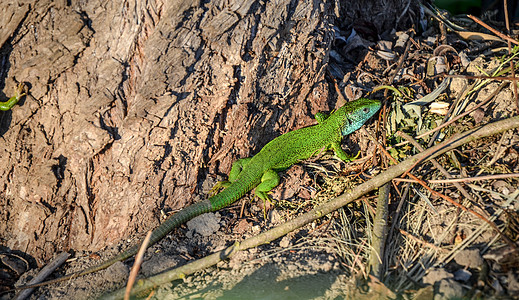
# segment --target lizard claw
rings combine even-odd
[[[350,162],[355,160],[359,157],[360,153],[360,151],[354,156],[347,156],[347,159],[343,160],[346,162]]]
[[[275,204],[273,199],[269,196],[268,196],[267,192],[256,191],[255,193],[257,197],[261,199],[264,203],[263,208],[263,214],[264,220],[267,220],[267,212],[266,214],[267,208],[267,202],[271,204],[270,205],[274,206]]]
[[[18,98],[18,99],[26,95],[26,92],[24,91],[25,87],[26,87],[24,83],[19,83],[19,84],[15,89],[15,94],[14,96]]]

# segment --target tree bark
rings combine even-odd
[[[332,3],[283,1],[276,2],[236,1],[213,1],[209,2],[173,1],[166,3],[150,1],[109,2],[95,1],[67,4],[48,1],[29,1],[22,4],[9,4],[6,8],[8,18],[2,18],[1,28],[11,37],[3,43],[5,95],[9,96],[16,80],[30,85],[29,96],[18,106],[0,116],[2,123],[0,182],[3,192],[0,197],[1,215],[0,236],[9,248],[23,250],[38,258],[48,259],[57,251],[68,248],[94,250],[112,244],[133,233],[150,229],[159,223],[159,209],[179,209],[201,197],[200,184],[208,174],[226,174],[235,159],[250,156],[274,137],[289,130],[315,123],[310,116],[319,110],[327,110],[327,88],[323,81],[328,50],[332,41],[331,20]]]

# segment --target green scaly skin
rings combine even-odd
[[[174,214],[152,232],[149,245],[156,243],[175,228],[195,217],[205,213],[219,210],[235,202],[248,192],[255,188],[255,195],[264,200],[270,200],[266,193],[279,184],[279,177],[277,172],[284,170],[296,163],[309,158],[324,149],[332,148],[341,160],[350,161],[356,158],[346,154],[340,145],[342,138],[358,129],[372,116],[378,111],[381,105],[379,101],[362,98],[353,102],[348,103],[334,112],[329,116],[319,113],[315,116],[319,124],[289,132],[276,138],[263,147],[261,151],[251,158],[240,159],[234,163],[229,176],[229,182],[222,183],[216,185],[226,187],[223,191],[203,201],[193,204]],[[95,272],[106,268],[116,262],[124,260],[136,254],[140,246],[136,245],[106,261],[83,271],[38,284],[25,286],[19,289],[40,286],[58,282]]]

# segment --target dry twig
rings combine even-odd
[[[470,18],[475,22],[479,24],[493,33],[504,40],[516,44],[516,45],[519,44],[519,42],[510,37],[509,36],[502,33],[495,29],[478,18],[472,15],[466,15]],[[505,11],[507,10],[505,7]]]
[[[32,280],[27,283],[30,284],[36,284],[41,282],[51,274],[67,260],[70,255],[70,253],[62,252],[39,272]],[[30,296],[34,288],[29,288],[19,292],[14,299],[19,300],[25,299]]]
[[[427,180],[426,183],[443,184],[456,183],[463,182],[467,182],[487,180],[505,179],[510,178],[515,178],[519,177],[519,173],[513,173],[509,174],[500,174],[480,176],[463,178],[455,178],[435,180]],[[394,181],[401,182],[417,183],[417,181],[413,179],[401,178],[395,178]]]
[[[146,250],[147,249],[152,232],[150,231],[149,230],[145,238],[142,243],[140,248],[136,256],[134,264],[131,270],[130,274],[126,288],[124,298],[124,300],[129,300],[130,298],[130,293],[133,286],[136,280],[138,272],[143,261],[143,257]]]

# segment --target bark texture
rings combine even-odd
[[[311,114],[327,108],[327,94],[323,82],[327,51],[332,41],[330,3],[286,1],[217,1],[192,3],[188,1],[130,1],[121,3],[97,1],[75,3],[36,1],[6,6],[8,18],[2,18],[1,30],[11,38],[2,40],[4,95],[9,97],[16,80],[30,84],[30,96],[11,111],[1,114],[2,136],[0,140],[1,233],[2,243],[10,248],[23,250],[39,258],[47,258],[57,251],[69,248],[95,250],[115,242],[137,231],[148,230],[159,223],[160,209],[179,209],[202,195],[197,186],[209,174],[226,173],[235,159],[249,156],[275,136],[294,128],[312,124]]]

